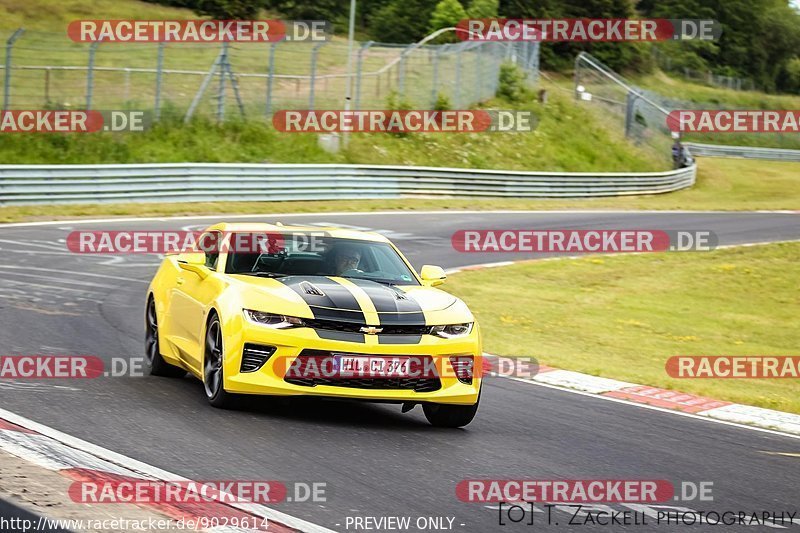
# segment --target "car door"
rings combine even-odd
[[[201,372],[203,352],[205,347],[204,342],[206,314],[208,308],[220,292],[222,285],[216,271],[219,258],[219,253],[206,253],[204,265],[208,271],[206,276],[183,269],[179,271],[173,291],[170,312],[182,357],[185,363],[197,372]]]

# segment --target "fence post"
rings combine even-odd
[[[195,95],[185,116],[184,117],[184,123],[189,123],[193,116],[195,111],[207,89],[215,73],[221,64],[222,54],[219,54],[213,63],[209,71],[204,78],[198,91]]]
[[[314,110],[315,88],[316,74],[317,58],[319,49],[328,41],[322,41],[322,42],[315,44],[312,49],[311,56],[311,67],[310,82],[309,105],[309,110]]]
[[[476,51],[477,56],[476,61],[476,82],[474,85],[476,89],[475,103],[480,102],[482,93],[481,94],[482,76],[482,49],[483,43],[480,43],[477,48]]]
[[[432,100],[431,107],[435,108],[438,98],[439,67],[439,61],[440,57],[441,47],[437,47],[433,52],[433,62],[432,85]],[[447,46],[446,44],[441,46]]]
[[[4,97],[3,110],[9,110],[10,102],[11,65],[13,43],[23,34],[24,30],[23,28],[19,28],[12,34],[6,42],[5,72],[4,73]]]
[[[359,49],[357,57],[357,67],[356,82],[354,104],[354,109],[356,110],[360,109],[360,100],[362,81],[362,77],[363,55],[373,43],[373,41],[364,42]]]
[[[533,42],[531,45],[533,49],[531,56],[530,71],[533,76],[534,82],[538,82],[540,75],[540,44],[537,42]]]
[[[130,98],[130,92],[131,70],[129,67],[124,67],[124,78],[125,82],[124,93],[124,97],[125,105],[127,105]]]
[[[155,108],[154,112],[155,116],[155,121],[159,121],[161,114],[161,104],[162,82],[165,41],[161,41],[158,48],[157,59],[156,85],[155,92]]]
[[[580,65],[581,55],[580,53],[575,57],[574,70],[574,95],[576,99],[580,99],[580,92],[577,88],[581,86],[580,69]]]
[[[626,103],[625,126],[625,137],[627,138],[631,137],[633,123],[635,119],[635,102],[639,95],[636,92],[630,91],[626,95]]]
[[[220,123],[224,121],[225,113],[225,80],[226,70],[228,63],[228,48],[229,44],[227,41],[223,41],[220,57],[219,74],[220,78],[219,83],[217,107],[217,122]]]
[[[87,76],[86,103],[86,111],[91,110],[93,96],[94,74],[94,66],[96,51],[101,41],[95,41],[90,44],[88,61]]]
[[[49,107],[50,101],[50,85],[51,67],[45,67],[45,86],[44,90],[45,100],[45,105]]]
[[[401,54],[400,59],[398,63],[398,93],[402,99],[404,97],[404,93],[405,63],[406,55],[405,50]]]
[[[272,99],[273,87],[275,72],[275,48],[283,41],[276,41],[271,44],[269,54],[269,70],[267,79],[266,98],[265,116],[268,117],[271,115]]]
[[[463,46],[460,42],[457,46],[456,54],[455,77],[455,89],[454,100],[453,104],[455,109],[460,109],[460,104],[461,96],[460,92],[461,82],[461,54]]]

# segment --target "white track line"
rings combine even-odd
[[[655,406],[607,396],[599,394],[570,389],[550,384],[519,378],[508,376],[502,376],[511,380],[570,393],[589,397],[657,411],[661,412],[729,426],[785,437],[787,437],[800,440],[800,435],[797,435],[769,429],[732,422],[675,410]]]
[[[188,482],[193,481],[172,473],[77,438],[4,409],[0,408],[0,418],[19,426],[31,430],[65,445],[89,454],[119,466],[151,476],[159,480],[170,482]],[[230,506],[246,512],[254,514],[299,530],[308,533],[337,533],[331,530],[259,504],[230,503]]]
[[[36,271],[49,272],[63,275],[64,274],[70,274],[118,280],[142,283],[150,283],[146,280],[118,276],[66,270],[24,266],[4,265],[0,265],[0,269],[5,269],[31,271]]]

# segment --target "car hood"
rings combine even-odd
[[[243,275],[235,275],[243,307],[268,312],[309,318],[374,323],[376,315],[380,324],[424,324],[431,325],[472,321],[473,317],[461,300],[439,289],[416,285],[393,286],[362,279],[321,276],[289,276],[278,278],[265,278]]]

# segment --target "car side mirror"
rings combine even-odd
[[[430,265],[425,265],[421,268],[420,275],[424,285],[434,287],[443,284],[447,277],[444,270],[440,266]]]
[[[202,279],[204,279],[210,274],[210,270],[205,265],[205,254],[201,253],[186,253],[178,255],[177,259],[177,265],[183,270],[195,273]]]

